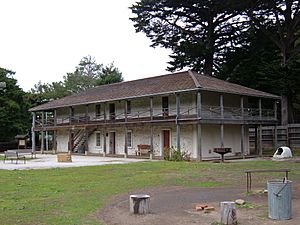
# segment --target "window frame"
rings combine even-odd
[[[96,141],[95,145],[97,148],[101,148],[101,133],[99,130],[97,133],[96,131],[95,143]]]
[[[133,147],[133,141],[132,130],[128,130],[127,133],[127,141],[126,139],[127,143],[127,148],[128,148],[132,149]],[[129,132],[130,134],[130,144],[129,141]]]

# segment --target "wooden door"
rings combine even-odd
[[[167,149],[170,148],[170,131],[168,130],[163,130],[163,149]]]
[[[115,119],[115,105],[116,104],[113,103],[109,104],[109,111],[110,119],[113,120]]]
[[[109,150],[110,154],[115,154],[115,132],[110,132],[109,137]]]

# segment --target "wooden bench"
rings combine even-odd
[[[141,145],[137,145],[138,149],[136,152],[136,155],[140,156],[143,155],[148,155],[150,152],[150,145],[140,144]]]
[[[288,173],[292,170],[288,169],[262,169],[260,170],[246,170],[245,172],[247,176],[247,191],[248,193],[251,189],[252,182],[252,178],[251,174],[254,173],[258,173],[265,172],[263,173],[276,172],[285,172],[285,176],[288,180]]]
[[[19,149],[15,150],[12,151],[16,151],[19,155],[25,156],[26,155],[31,155],[31,158],[34,158],[32,157],[36,158],[36,152],[31,149]]]
[[[14,161],[12,160],[16,160],[16,164],[17,164],[19,159],[23,159],[24,161],[24,165],[26,162],[26,160],[24,155],[19,155],[19,153],[17,151],[13,150],[8,150],[4,152],[4,157],[3,161],[5,164],[5,160],[11,160],[11,163]]]

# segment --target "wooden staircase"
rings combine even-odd
[[[91,130],[81,129],[75,133],[74,138],[73,146],[71,150],[75,153],[83,153],[88,150],[83,148],[85,148],[86,141],[87,143],[88,139],[90,136],[96,129]],[[82,151],[80,150],[83,149]]]

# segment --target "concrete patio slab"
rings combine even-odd
[[[23,160],[20,160],[16,165],[14,160],[12,164],[9,159],[5,163],[0,161],[0,170],[25,170],[38,169],[61,168],[73,167],[94,166],[100,165],[117,164],[124,164],[138,162],[148,161],[150,160],[140,159],[118,158],[107,157],[93,156],[86,156],[72,155],[72,162],[65,163],[57,162],[57,156],[48,154],[37,154],[36,159],[26,160],[26,164],[23,163]]]

